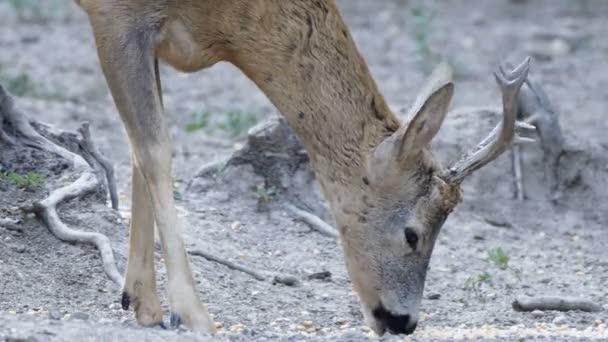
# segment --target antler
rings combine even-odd
[[[526,79],[529,69],[530,57],[527,57],[523,62],[512,71],[506,72],[502,66],[494,74],[497,82],[501,90],[503,105],[503,119],[481,143],[471,152],[464,156],[444,173],[442,177],[447,183],[459,183],[470,174],[484,166],[499,156],[510,147],[513,142],[528,141],[532,139],[521,137],[516,133],[516,130],[533,130],[534,126],[521,122],[516,121],[518,109],[518,97],[519,91]]]

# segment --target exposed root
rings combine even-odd
[[[83,157],[64,148],[47,139],[35,130],[29,122],[26,116],[15,107],[13,98],[0,85],[0,118],[9,123],[15,132],[15,139],[27,146],[55,154],[67,160],[72,162],[73,172],[79,176],[76,180],[66,186],[51,191],[48,197],[21,209],[26,213],[33,213],[45,223],[51,233],[59,239],[66,242],[93,244],[100,252],[104,270],[108,277],[118,285],[122,287],[123,279],[117,269],[109,239],[103,234],[92,232],[80,232],[67,227],[61,220],[56,209],[58,204],[73,198],[82,196],[95,190],[99,186],[99,182],[92,168]],[[90,143],[90,135],[88,131],[88,126],[84,125],[81,129],[85,143]]]
[[[326,236],[336,238],[338,237],[337,231],[332,227],[320,218],[313,214],[298,208],[290,204],[286,204],[286,208],[296,217],[304,222],[308,225],[314,230]]]
[[[89,128],[89,124],[85,122],[78,130],[82,137],[80,145],[86,152],[88,152],[103,169],[107,180],[108,190],[110,196],[112,208],[117,211],[119,206],[118,198],[116,181],[113,167],[109,160],[102,155],[96,147],[92,140]]]
[[[535,310],[546,311],[567,311],[578,310],[588,312],[598,312],[602,310],[601,306],[587,299],[566,297],[521,297],[512,302],[512,306],[515,311],[522,312],[530,312]]]

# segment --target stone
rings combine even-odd
[[[562,325],[566,323],[567,322],[567,318],[563,315],[559,315],[555,317],[552,322],[556,325]]]
[[[90,316],[88,314],[81,312],[76,312],[70,315],[71,319],[77,320],[81,320],[85,321],[89,319]]]

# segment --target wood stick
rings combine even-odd
[[[598,312],[602,310],[601,306],[590,300],[581,298],[565,297],[558,297],[542,296],[540,297],[520,297],[513,301],[512,306],[515,311],[522,312],[530,312],[535,310],[548,311],[567,311],[578,310],[588,312]]]
[[[228,260],[222,258],[200,250],[189,250],[188,252],[190,255],[202,257],[210,261],[218,263],[223,265],[231,269],[239,271],[247,274],[259,281],[264,281],[268,279],[266,276],[259,272],[242,265],[237,264]]]
[[[338,234],[335,229],[320,218],[313,214],[298,208],[290,204],[286,204],[286,208],[297,218],[304,222],[308,225],[314,230],[326,236],[334,238],[338,238]]]

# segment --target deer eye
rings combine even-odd
[[[411,248],[415,250],[418,240],[418,236],[414,229],[409,227],[405,229],[405,237],[407,242]]]

